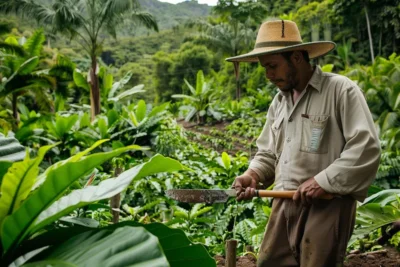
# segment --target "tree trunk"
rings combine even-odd
[[[115,224],[119,222],[119,215],[120,201],[121,197],[120,193],[118,193],[110,199],[110,204],[112,211],[113,219],[113,223]],[[114,176],[117,177],[122,173],[123,169],[119,167],[116,167],[115,169]]]
[[[312,32],[311,33],[311,38],[312,42],[314,42],[319,41],[320,25],[315,23],[316,24],[312,24],[311,27]]]
[[[332,27],[330,23],[325,23],[324,26],[324,40],[327,41],[331,41],[332,39]]]
[[[14,121],[13,128],[14,133],[18,128],[19,120],[20,120],[17,105],[17,95],[16,93],[12,93],[12,109]]]
[[[371,33],[370,24],[368,13],[367,6],[364,6],[365,13],[367,25],[368,34],[369,38],[370,49],[371,55],[372,63],[374,63],[374,60],[375,56],[374,58],[373,42]]]
[[[96,56],[92,54],[91,59],[91,63],[92,61],[90,72],[90,83],[91,109],[91,118],[92,122],[95,119],[96,115],[100,114],[101,109],[100,102],[100,95],[99,80],[98,76],[96,72],[97,68],[97,63]]]
[[[235,75],[236,81],[236,98],[239,102],[241,96],[240,81],[240,75],[239,62],[235,62],[237,61],[233,62],[234,66]]]

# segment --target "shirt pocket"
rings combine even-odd
[[[277,158],[279,158],[279,156],[283,149],[284,131],[283,123],[284,119],[284,115],[283,114],[279,116],[275,120],[271,127],[272,129],[273,135],[274,137],[275,151],[274,151]]]
[[[322,154],[327,153],[326,135],[326,131],[329,115],[310,115],[302,114],[302,125],[301,138],[300,151],[311,153]]]

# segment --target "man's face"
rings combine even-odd
[[[271,55],[267,55],[259,57],[260,64],[265,68],[266,72],[266,77],[282,91],[289,91],[295,88],[296,82],[297,71],[295,67],[291,61],[287,61],[281,54],[275,54]]]

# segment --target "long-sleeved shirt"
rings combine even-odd
[[[255,171],[263,183],[272,183],[275,178],[275,190],[295,190],[309,178],[314,177],[316,181],[326,192],[343,195],[350,195],[362,202],[367,195],[368,188],[374,179],[379,165],[380,157],[380,147],[379,140],[372,117],[362,92],[356,84],[345,76],[323,72],[317,65],[313,74],[306,87],[302,92],[297,101],[293,104],[291,93],[280,92],[275,97],[268,111],[266,123],[257,141],[258,151],[248,167]]]

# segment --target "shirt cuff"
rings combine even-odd
[[[273,174],[267,170],[264,169],[261,164],[260,164],[256,162],[252,161],[249,166],[249,169],[253,170],[258,176],[259,177],[259,181],[261,184],[265,184],[268,178],[268,181],[272,176],[273,178]]]
[[[326,173],[325,170],[323,170],[315,176],[314,177],[314,178],[320,187],[326,191],[328,193],[337,193],[333,186],[332,186]]]

